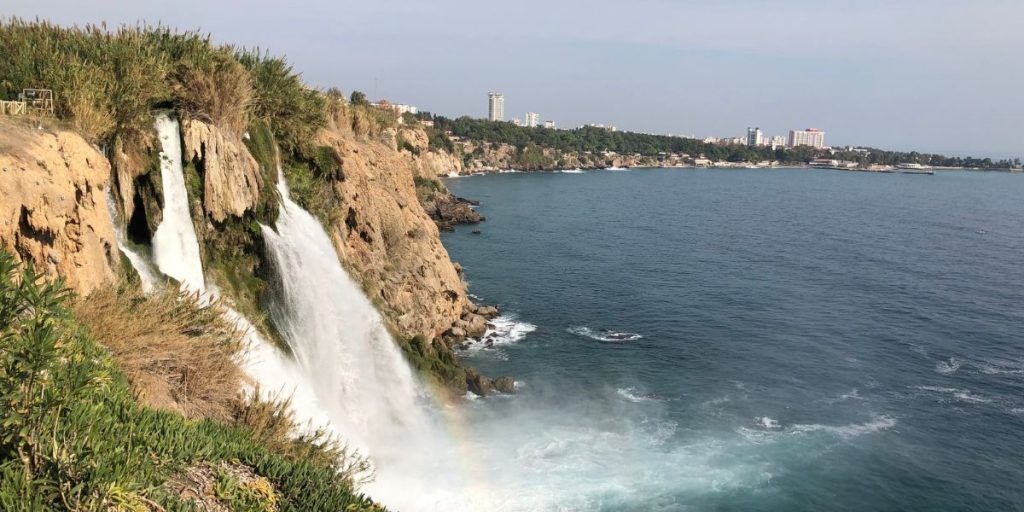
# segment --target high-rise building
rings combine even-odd
[[[502,93],[489,92],[488,119],[492,121],[503,121],[504,117],[504,99]]]
[[[761,146],[764,142],[764,137],[762,131],[758,128],[752,128],[748,127],[746,144],[751,147]]]
[[[539,114],[532,112],[527,112],[526,117],[525,126],[530,127],[537,127],[539,124]]]
[[[770,141],[770,145],[773,150],[779,147],[786,147],[786,137],[780,135],[778,136],[773,136]]]
[[[556,126],[554,121],[549,120],[544,122],[544,127],[550,129],[554,129]]]
[[[821,148],[825,147],[824,137],[826,133],[815,128],[810,128],[806,130],[791,130],[789,136],[789,147],[808,146],[816,148]]]

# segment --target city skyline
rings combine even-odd
[[[754,0],[730,0],[726,2],[647,0],[626,7],[608,0],[549,2],[530,0],[501,7],[494,19],[478,4],[454,0],[423,4],[407,1],[339,4],[316,0],[297,11],[274,3],[251,9],[226,2],[212,4],[185,0],[169,6],[112,1],[97,5],[62,0],[11,0],[4,14],[29,18],[42,17],[63,24],[148,22],[212,33],[217,41],[267,49],[271,54],[287,56],[312,87],[365,91],[372,99],[386,98],[448,116],[482,117],[478,91],[499,89],[515,101],[518,116],[527,108],[568,127],[603,121],[634,132],[686,134],[737,134],[755,119],[766,133],[785,133],[796,127],[827,126],[832,145],[860,144],[873,147],[961,155],[1016,157],[1024,152],[1017,127],[1024,114],[1017,84],[1024,83],[1024,68],[1017,63],[1024,48],[1024,33],[1016,25],[1024,16],[1024,4],[1015,0],[985,0],[967,3],[944,0],[778,2],[769,6]],[[645,27],[641,30],[618,30],[614,27]],[[430,46],[434,52],[409,51]]]

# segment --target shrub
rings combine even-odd
[[[188,467],[204,462],[214,465],[230,461],[247,466],[272,486],[278,508],[285,511],[325,510],[374,511],[383,509],[355,492],[352,482],[338,475],[342,465],[279,453],[264,445],[247,429],[209,420],[191,421],[175,413],[138,406],[126,381],[113,362],[64,306],[69,294],[59,281],[50,283],[29,267],[20,272],[12,256],[0,253],[0,403],[5,404],[0,410],[0,510],[190,510],[179,498],[163,488],[163,484]]]
[[[99,289],[86,298],[76,301],[73,306],[74,314],[109,351],[143,403],[153,407],[177,411],[189,418],[229,419],[244,377],[238,366],[238,355],[243,349],[242,334],[223,317],[223,310],[217,305],[202,305],[196,295],[182,295],[172,287],[165,287],[147,298],[135,287],[120,286]]]

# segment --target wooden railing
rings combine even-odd
[[[28,106],[26,101],[10,101],[0,100],[0,115],[24,115],[28,113]]]

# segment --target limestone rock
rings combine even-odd
[[[476,309],[475,313],[487,319],[492,319],[498,316],[499,313],[497,308],[493,306],[480,306]]]
[[[83,295],[112,280],[120,266],[120,257],[107,208],[104,187],[108,185],[111,169],[105,157],[77,134],[63,130],[49,131],[34,130],[11,120],[0,119],[0,248],[13,254],[22,261],[31,261],[39,269],[44,269],[52,276],[64,276],[68,285]]]
[[[258,163],[247,150],[239,136],[225,129],[194,119],[189,119],[182,122],[184,160],[202,160],[204,175],[204,209],[214,221],[223,222],[229,215],[240,216],[257,205],[262,190],[266,185]]]
[[[492,381],[493,388],[497,391],[504,394],[515,394],[516,392],[514,379],[509,376],[503,376],[497,378]]]
[[[362,284],[369,297],[378,302],[383,312],[402,336],[410,337],[421,334],[432,340],[447,332],[459,318],[467,302],[465,285],[440,240],[438,228],[423,209],[409,206],[419,204],[414,181],[418,166],[416,158],[407,151],[397,151],[388,141],[358,136],[345,126],[322,131],[316,143],[332,149],[343,167],[345,179],[333,182],[341,209],[332,220],[329,230],[334,244],[344,264]]]

